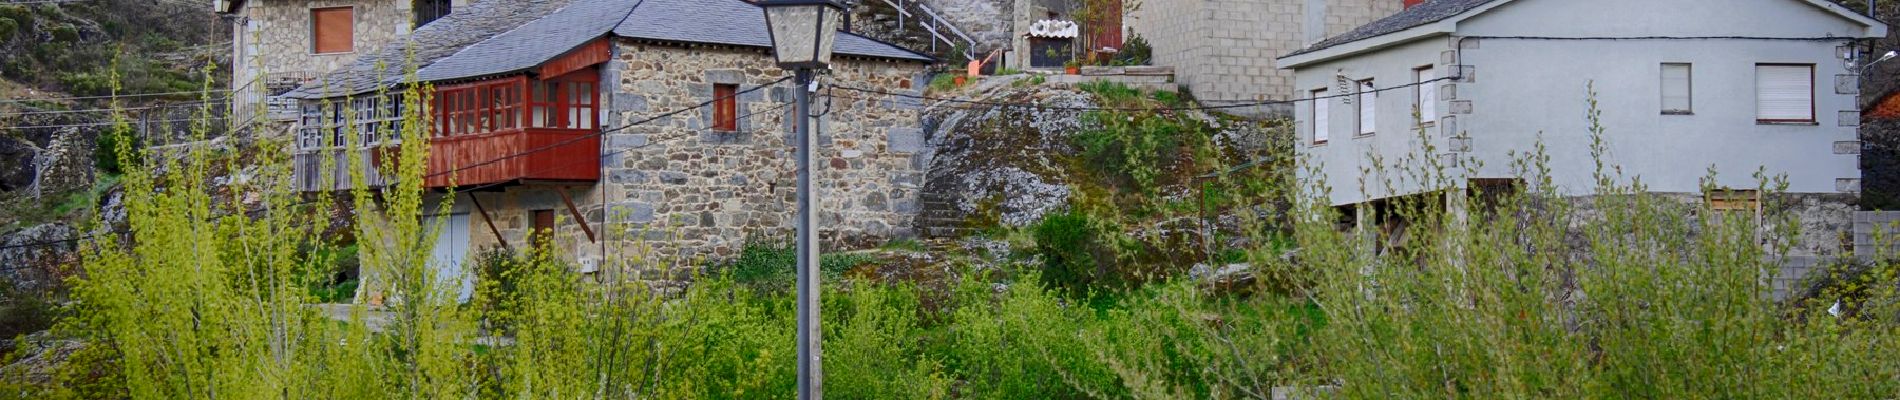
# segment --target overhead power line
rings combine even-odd
[[[953,103],[992,107],[1012,107],[1050,110],[1073,111],[1112,111],[1129,112],[1152,111],[1204,111],[1256,107],[1272,105],[1287,105],[1328,99],[1356,97],[1368,92],[1356,92],[1333,95],[1287,100],[1255,101],[1239,103],[1208,106],[1156,107],[1108,107],[1047,105],[1043,104],[973,100],[928,96],[894,92],[878,89],[871,89],[846,86],[833,86],[837,89],[860,93],[908,98],[946,103]],[[1404,89],[1437,82],[1459,79],[1458,77],[1442,77],[1423,81],[1372,90],[1373,93]],[[846,97],[847,98],[869,100],[868,98]]]
[[[731,95],[717,98],[688,107],[671,111],[615,128],[550,145],[512,154],[491,160],[429,175],[425,178],[458,172],[514,158],[551,150],[560,146],[585,138],[594,137],[630,128],[668,117],[694,110],[703,109],[719,101],[764,89],[785,81],[790,78],[784,78],[773,82],[736,92]],[[24,243],[0,246],[0,251],[27,248],[52,246],[92,240],[104,235],[124,234],[129,232],[124,229],[92,234],[65,239]],[[643,145],[625,148],[601,154],[602,158],[648,147],[714,130],[710,127],[689,131],[679,135],[655,139]],[[508,184],[511,182],[498,182],[476,186],[451,188],[458,191],[475,191]],[[570,166],[590,160],[582,158],[533,172],[543,172]],[[742,115],[741,119],[751,116],[779,110],[789,106],[789,103]],[[280,207],[297,207],[311,204],[315,201],[303,201]],[[254,210],[246,213],[247,215],[263,210]],[[8,268],[0,268],[0,271],[12,270]]]

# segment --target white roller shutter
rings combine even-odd
[[[1369,80],[1359,82],[1358,98],[1359,102],[1358,106],[1359,116],[1358,123],[1359,127],[1358,132],[1361,135],[1369,135],[1376,132],[1376,103],[1377,93],[1373,81]]]
[[[1316,143],[1324,143],[1328,141],[1330,130],[1330,107],[1331,99],[1325,98],[1327,95],[1327,90],[1317,90],[1312,92],[1312,105],[1313,115],[1311,116],[1313,131],[1313,141]]]
[[[1661,66],[1661,94],[1662,112],[1668,114],[1687,114],[1692,112],[1692,70],[1690,64],[1682,63],[1668,63]]]
[[[1425,67],[1415,71],[1415,82],[1419,84],[1416,90],[1417,96],[1415,100],[1419,110],[1419,118],[1421,123],[1430,123],[1437,120],[1436,108],[1438,82],[1432,82],[1436,79],[1436,73],[1432,67]]]
[[[1814,120],[1813,89],[1813,65],[1757,65],[1757,89],[1758,119],[1762,121],[1781,122],[1809,122]]]

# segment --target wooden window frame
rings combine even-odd
[[[327,55],[350,54],[355,53],[356,6],[334,6],[332,7],[313,7],[308,10],[309,17],[310,55]],[[320,47],[322,32],[317,16],[320,11],[347,10],[349,18],[348,27],[344,33],[348,35],[347,48],[339,51],[323,51]]]
[[[714,130],[725,132],[738,132],[737,103],[738,84],[713,84],[713,106],[712,125]]]
[[[524,75],[515,77],[445,86],[436,91],[436,128],[432,135],[436,137],[447,137],[517,131],[524,128],[524,113],[527,107],[523,92],[528,81]]]
[[[528,128],[536,129],[591,130],[599,129],[600,88],[598,75],[592,67],[547,80],[532,80],[527,95],[527,114],[523,122]],[[574,96],[572,92],[581,87],[588,87],[588,96]],[[538,109],[543,120],[537,122],[534,118]],[[576,121],[574,117],[580,117],[582,121]],[[578,99],[584,102],[574,102]]]
[[[1818,123],[1818,115],[1816,89],[1817,68],[1817,64],[1791,63],[1755,63],[1757,77],[1756,100],[1758,109],[1761,102],[1759,82],[1760,67],[1808,67],[1809,77],[1808,83],[1809,93],[1809,114],[1807,119],[1762,119],[1758,110],[1756,120],[1758,124],[1799,124],[1806,125]]]

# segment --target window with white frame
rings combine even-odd
[[[1433,66],[1427,65],[1414,70],[1416,88],[1415,89],[1415,103],[1418,107],[1419,121],[1421,125],[1428,125],[1434,123],[1437,119],[1437,89],[1436,74]]]
[[[1687,63],[1663,63],[1661,67],[1660,85],[1661,89],[1661,113],[1669,115],[1688,115],[1693,113],[1692,65]]]
[[[1328,141],[1330,130],[1330,99],[1327,98],[1327,90],[1323,89],[1311,91],[1312,108],[1311,106],[1312,114],[1311,116],[1313,133],[1313,142],[1316,144],[1323,144]]]
[[[1759,122],[1769,122],[1811,123],[1815,121],[1814,92],[1814,64],[1757,64],[1757,118]]]
[[[1377,92],[1373,80],[1364,80],[1357,83],[1357,103],[1358,118],[1357,122],[1358,128],[1356,132],[1360,135],[1373,135],[1376,131],[1376,106]]]

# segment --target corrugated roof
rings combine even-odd
[[[561,55],[589,41],[610,34],[620,37],[667,42],[698,43],[769,48],[771,40],[762,11],[757,5],[741,0],[575,0],[570,6],[473,45],[418,71],[419,80],[425,81],[452,80],[510,73],[532,68]],[[893,45],[842,32],[837,39],[834,52],[844,55],[931,62],[933,58]]]
[[[1420,26],[1442,21],[1498,0],[1429,0],[1421,4],[1410,8],[1388,17],[1360,26],[1349,32],[1326,39],[1304,49],[1287,54],[1282,57],[1288,57],[1315,52],[1339,45],[1393,33]]]
[[[313,83],[305,85],[286,94],[292,98],[321,98],[359,94],[402,82],[409,65],[420,67],[427,66],[452,55],[462,49],[545,16],[569,4],[570,0],[481,0],[455,9],[452,13],[414,30],[411,34],[373,54],[366,54],[349,66],[326,74]]]

